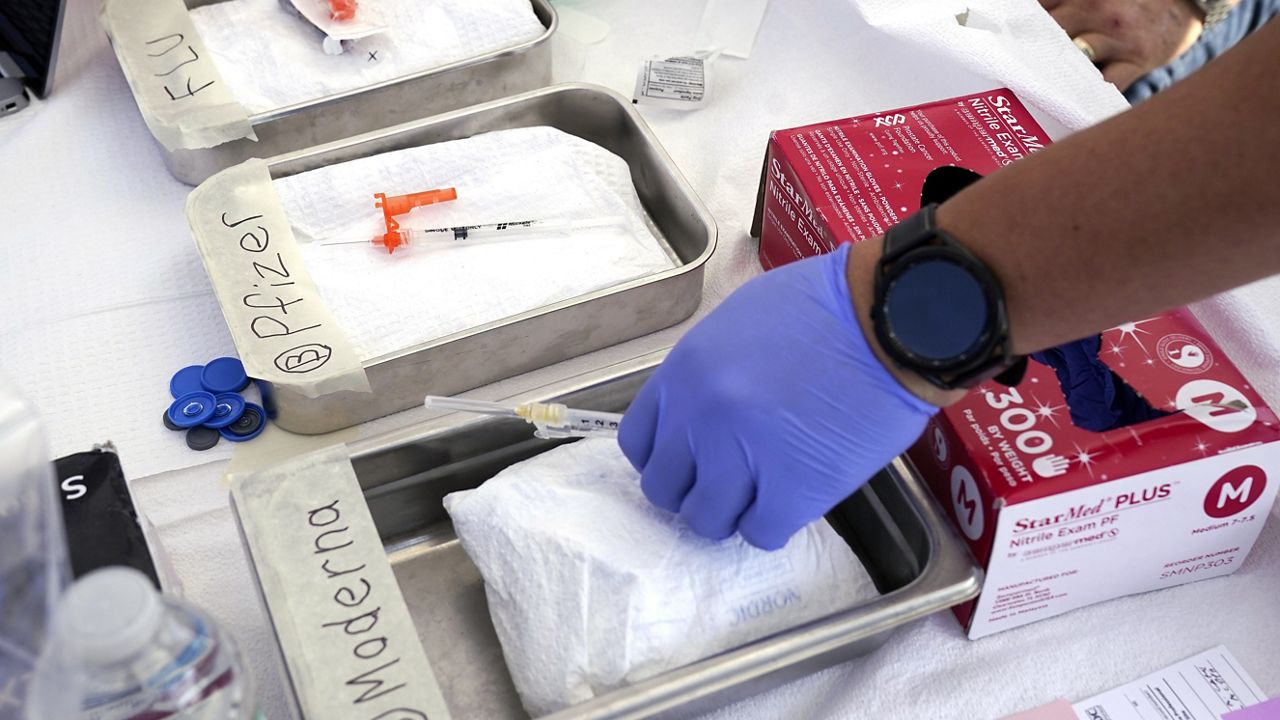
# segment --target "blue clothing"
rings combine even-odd
[[[1086,430],[1101,432],[1131,425],[1166,416],[1168,413],[1155,408],[1100,359],[1101,335],[1095,335],[1032,354],[1033,359],[1053,369],[1067,403],[1071,419],[1076,426]]]
[[[1280,12],[1280,0],[1241,0],[1225,19],[1204,31],[1201,37],[1192,47],[1166,66],[1154,70],[1135,82],[1124,94],[1131,104],[1136,104],[1165,89],[1188,76],[1217,56],[1225,52]]]

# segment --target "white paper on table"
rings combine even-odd
[[[1219,720],[1222,714],[1247,707],[1267,699],[1258,685],[1224,646],[1218,646],[1139,679],[1075,704],[1076,713],[1084,720]]]
[[[716,52],[742,59],[749,58],[766,11],[768,6],[768,0],[708,0],[704,13],[695,37],[695,49],[699,51]]]

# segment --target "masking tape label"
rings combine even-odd
[[[232,493],[235,507],[302,712],[308,720],[448,720],[450,715],[343,445],[338,445],[253,473],[232,477]]]
[[[169,150],[206,148],[242,138],[256,139],[246,109],[236,101],[195,29],[185,5],[179,0],[104,0],[101,19],[144,120],[158,141]]]
[[[356,351],[328,309],[307,270],[264,160],[252,159],[221,172],[198,186],[187,198],[186,215],[243,364],[251,377],[287,386],[311,398],[339,391],[370,392],[368,381]]]

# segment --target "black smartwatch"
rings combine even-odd
[[[1011,355],[1007,314],[1002,286],[988,267],[935,224],[936,204],[929,204],[885,232],[883,253],[875,272],[875,294],[871,317],[877,339],[890,359],[901,367],[915,372],[942,390],[970,388],[990,378],[1007,385],[1017,384],[1026,370],[1026,358]]]

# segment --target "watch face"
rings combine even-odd
[[[973,353],[984,348],[991,324],[992,305],[983,286],[970,268],[952,258],[935,255],[912,262],[897,273],[886,289],[883,310],[891,340],[902,352],[923,363],[940,368],[970,360]]]

